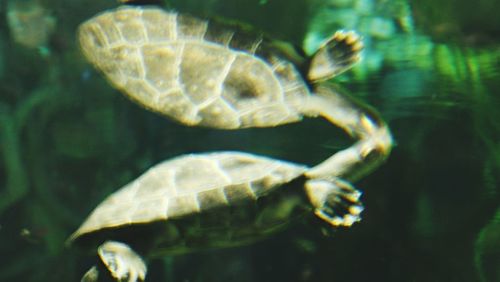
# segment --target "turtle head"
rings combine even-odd
[[[360,220],[360,214],[363,209],[362,203],[359,200],[361,193],[352,187],[349,183],[339,179],[330,180],[322,179],[310,179],[305,184],[305,191],[310,201],[314,208],[315,215],[326,222],[335,227],[341,226],[348,227]]]
[[[142,258],[133,250],[127,245],[123,243],[114,241],[107,241],[98,247],[98,254],[102,262],[109,272],[109,273],[115,280],[120,281],[135,282],[144,281],[147,270],[146,265]],[[92,271],[91,269],[88,273]]]
[[[354,64],[360,60],[360,54],[363,48],[363,43],[360,36],[356,33],[352,31],[337,31],[334,35],[327,39],[311,57],[309,63],[307,77],[310,82],[315,82],[327,80],[351,68]]]
[[[89,269],[83,276],[80,281],[83,282],[113,281],[134,282],[142,282],[145,278],[147,270],[146,266],[142,258],[133,250],[127,245],[123,243],[114,241],[107,241],[98,247],[98,255],[100,260],[97,264]]]

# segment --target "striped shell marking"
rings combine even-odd
[[[273,126],[301,119],[300,108],[309,92],[301,76],[291,63],[271,53],[262,37],[249,38],[240,33],[210,22],[152,7],[122,7],[102,13],[82,24],[79,29],[79,39],[84,55],[96,68],[103,72],[109,81],[133,100],[150,110],[158,112],[187,125],[199,125],[218,128],[233,129],[245,127]],[[260,51],[268,54],[260,56]]]
[[[98,206],[81,226],[70,238],[74,239],[83,234],[106,228],[178,218],[206,211],[218,207],[238,204],[239,202],[255,200],[303,174],[307,170],[305,166],[239,152],[221,152],[205,154],[186,155],[158,164],[150,169],[138,178],[110,196]]]

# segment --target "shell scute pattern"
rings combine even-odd
[[[219,207],[229,205],[229,202],[227,198],[222,189],[214,189],[210,190],[204,191],[198,193],[197,195],[197,199],[201,210],[208,210]]]
[[[95,32],[101,32],[100,40],[106,44],[110,46],[117,45],[123,41],[123,37],[121,32],[117,25],[113,24],[106,24],[106,22],[102,23],[98,24],[100,25],[94,25],[93,28]]]
[[[207,212],[211,208],[237,204],[241,202],[254,200],[270,192],[300,175],[306,170],[305,166],[298,165],[243,153],[233,152],[225,152],[200,155],[192,155],[182,156],[159,164],[153,167],[137,179],[111,195],[98,206],[79,229],[73,234],[72,238],[101,229],[139,223],[144,223],[181,217],[200,212]]]
[[[194,158],[189,161],[189,166],[182,163],[174,169],[174,184],[176,188],[177,194],[181,195],[198,193],[197,192],[211,189],[220,185],[224,186],[230,184],[231,180],[226,176],[224,172],[220,170],[215,162],[209,159],[201,158]]]
[[[239,183],[241,184],[230,185],[223,188],[223,191],[230,204],[235,204],[252,199],[256,199],[257,198],[254,192],[251,188],[249,184],[250,183]]]
[[[197,201],[195,194],[184,194],[186,195],[181,195],[174,197],[169,198],[167,212],[167,218],[176,218],[188,215],[191,215],[200,212],[200,208]]]
[[[303,101],[303,96],[310,95],[306,84],[291,63],[275,58],[271,60],[260,53],[261,48],[265,42],[262,37],[250,37],[244,33],[225,31],[217,25],[207,21],[156,9],[137,9],[124,7],[112,13],[105,12],[80,27],[80,41],[83,51],[93,64],[104,73],[110,82],[123,91],[133,100],[149,109],[163,114],[188,125],[202,125],[230,129],[246,127],[272,126],[300,120],[302,116],[296,107],[300,107],[298,100]],[[270,118],[259,119],[262,115]]]
[[[210,28],[208,28],[204,36],[204,39],[208,42],[212,42],[216,44],[219,44],[223,46],[230,47],[230,43],[235,41],[232,40],[235,35],[235,32],[224,27],[223,26],[212,23],[210,23]]]
[[[165,42],[166,39],[173,40],[177,38],[177,13],[159,13],[158,11],[150,9],[142,9],[142,18],[140,18],[146,31],[146,33],[150,43],[160,43]],[[150,19],[148,20],[142,20],[144,19]]]
[[[189,97],[193,104],[203,108],[203,104],[208,104],[212,102],[220,96],[220,86],[227,75],[236,57],[234,54],[228,55],[226,51],[215,45],[211,45],[203,43],[192,43],[184,45],[183,58],[180,65],[180,71],[179,78],[185,86],[187,91],[190,93]]]
[[[159,92],[164,92],[174,88],[179,88],[178,81],[174,80],[178,75],[179,69],[166,67],[164,66],[171,66],[179,64],[176,54],[182,52],[183,45],[174,45],[172,44],[167,46],[150,45],[142,47],[143,60],[145,67],[145,79]]]
[[[149,222],[152,216],[152,215],[157,218],[161,218],[163,215],[166,219],[166,213],[163,209],[158,209],[158,207],[163,207],[167,206],[166,198],[150,198],[142,201],[142,205],[140,209],[136,209],[132,212],[130,212],[130,224],[137,222]]]
[[[118,46],[111,49],[111,53],[116,61],[122,63],[117,64],[118,70],[121,76],[125,78],[124,82],[133,79],[138,79],[142,80],[145,76],[145,69],[143,68],[143,64],[142,53],[134,47],[130,46]]]
[[[185,39],[190,40],[188,39],[198,40],[203,39],[208,27],[208,22],[205,20],[203,20],[186,15],[181,14],[176,17],[178,29],[177,27],[179,37],[177,39]]]
[[[198,114],[201,118],[201,123],[205,125],[206,124],[205,120],[210,120],[210,125],[220,128],[236,128],[240,126],[240,120],[236,114],[234,109],[230,105],[221,99],[217,99],[212,102],[199,110]]]
[[[155,99],[156,95],[156,91],[154,88],[147,84],[143,83],[143,80],[139,79],[129,79],[123,84],[131,91],[138,93],[137,99]]]
[[[121,37],[122,35],[124,41],[131,45],[135,46],[139,46],[143,44],[148,41],[147,34],[142,21],[130,20],[126,20],[122,21],[115,21],[115,23],[118,27],[120,31]]]

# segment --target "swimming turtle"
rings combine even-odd
[[[143,281],[147,270],[142,256],[183,253],[209,248],[236,246],[251,242],[280,230],[293,220],[311,212],[333,226],[349,226],[358,220],[362,208],[358,192],[350,183],[371,171],[387,157],[393,144],[389,129],[374,111],[337,92],[326,80],[350,68],[357,61],[363,45],[359,36],[352,32],[339,31],[325,41],[312,56],[308,57],[286,44],[236,27],[163,10],[157,7],[124,6],[100,14],[82,24],[78,30],[80,44],[87,59],[106,76],[111,83],[140,105],[185,124],[225,129],[236,129],[248,127],[270,127],[298,121],[304,116],[322,116],[359,140],[352,146],[338,152],[320,164],[311,168],[301,165],[241,152],[223,152],[182,156],[155,166],[140,177],[113,194],[97,207],[67,242],[97,249],[102,263],[117,281]],[[98,272],[94,266],[84,277],[84,281],[96,281]]]
[[[299,121],[303,115],[312,116],[326,113],[326,109],[318,109],[318,103],[326,103],[329,107],[332,102],[310,94],[311,84],[327,79],[350,68],[359,58],[359,52],[364,46],[355,32],[337,32],[310,59],[302,56],[291,47],[275,40],[268,40],[260,35],[255,36],[247,31],[236,31],[216,23],[151,7],[135,7],[125,6],[99,15],[82,24],[79,29],[78,36],[82,51],[87,59],[106,76],[109,81],[134,101],[148,109],[190,126],[202,126],[225,129],[236,129],[248,127],[266,127]]]
[[[89,248],[98,248],[99,257],[117,281],[144,281],[146,268],[141,256],[153,257],[164,254],[180,254],[208,248],[221,248],[247,244],[284,228],[295,218],[300,218],[312,212],[335,226],[349,226],[358,220],[363,205],[359,202],[360,193],[347,182],[339,179],[307,179],[306,174],[308,170],[306,166],[241,152],[216,152],[181,156],[154,166],[138,178],[111,195],[96,208],[69,240],[73,243]],[[97,273],[95,267],[86,276],[93,276]]]

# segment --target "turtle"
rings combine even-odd
[[[155,165],[138,178],[112,194],[96,207],[87,219],[69,238],[70,242],[89,249],[97,248],[102,263],[117,281],[144,281],[146,273],[146,264],[141,257],[153,258],[158,256],[183,254],[206,249],[231,247],[249,244],[283,229],[296,219],[302,218],[314,211],[317,216],[336,226],[349,226],[358,221],[363,207],[359,199],[362,194],[342,179],[306,179],[307,166],[243,152],[222,151],[218,152],[184,155]],[[82,281],[94,281],[99,272],[94,265]]]
[[[108,80],[111,84],[141,106],[188,126],[200,126],[229,130],[253,127],[271,127],[299,121],[304,117],[322,117],[341,128],[358,141],[317,165],[312,167],[243,152],[216,152],[185,155],[158,164],[102,202],[70,237],[68,243],[97,251],[100,265],[117,281],[144,281],[147,270],[144,257],[193,252],[201,249],[238,246],[253,242],[281,230],[297,219],[313,214],[332,227],[349,226],[358,221],[363,207],[359,199],[361,193],[351,184],[375,169],[388,157],[392,147],[392,138],[388,126],[373,109],[342,93],[328,80],[352,67],[359,59],[363,45],[361,37],[352,31],[336,31],[310,56],[286,42],[273,39],[246,27],[218,21],[203,19],[153,6],[123,6],[101,13],[81,24],[78,30],[78,37],[83,54]],[[95,265],[84,276],[83,281],[96,281],[100,272]]]

